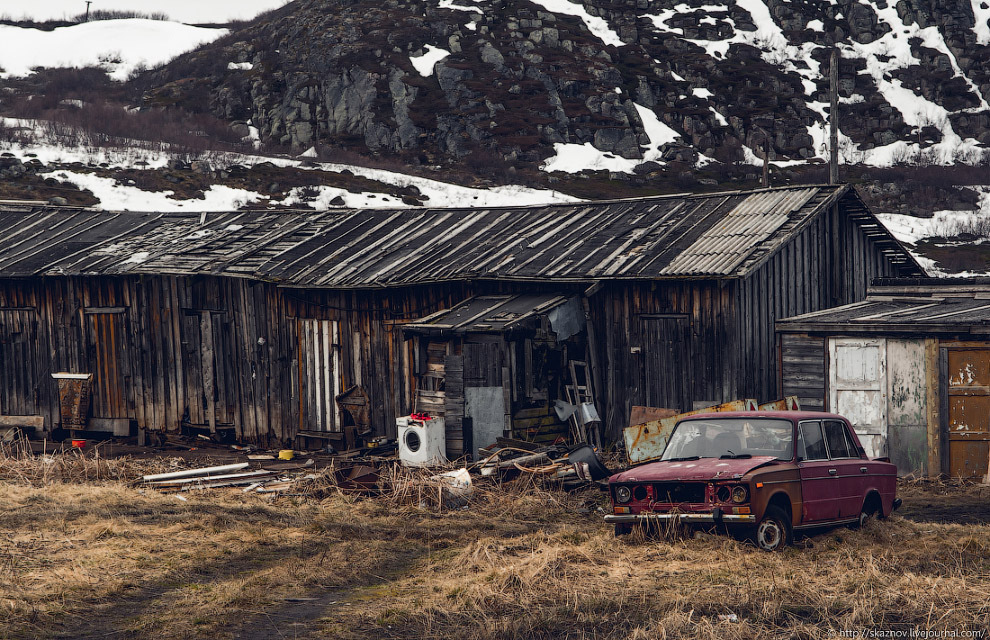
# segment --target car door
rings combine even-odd
[[[868,475],[867,461],[860,458],[860,454],[850,437],[846,423],[840,420],[824,420],[823,427],[826,443],[832,463],[830,467],[836,470],[836,486],[838,501],[837,518],[849,518],[858,517],[863,505]]]
[[[798,466],[800,470],[803,506],[802,511],[802,524],[833,520],[838,517],[837,482],[838,473],[828,456],[828,452],[823,433],[821,421],[817,420],[801,421],[798,426]]]

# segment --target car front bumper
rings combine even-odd
[[[756,524],[756,516],[751,514],[725,514],[718,511],[712,512],[684,513],[652,513],[630,514],[611,514],[604,517],[605,522],[611,524],[645,524],[659,522],[701,523],[720,524]]]

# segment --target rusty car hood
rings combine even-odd
[[[697,460],[681,461],[658,461],[630,469],[610,477],[609,482],[615,482],[702,481],[738,478],[755,468],[779,461],[772,456],[757,456],[757,457],[737,459],[703,458]]]

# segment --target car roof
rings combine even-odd
[[[784,419],[793,421],[830,418],[844,420],[842,416],[833,413],[814,411],[736,411],[732,412],[710,412],[694,414],[689,416],[685,416],[682,420],[688,420],[722,418],[765,418]]]

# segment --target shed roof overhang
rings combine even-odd
[[[475,296],[461,302],[449,309],[440,311],[403,326],[405,334],[437,336],[462,336],[469,333],[504,334],[521,331],[534,332],[539,328],[541,316],[545,317],[553,330],[565,338],[578,332],[584,324],[583,310],[577,297],[552,293],[548,294],[490,295]]]

